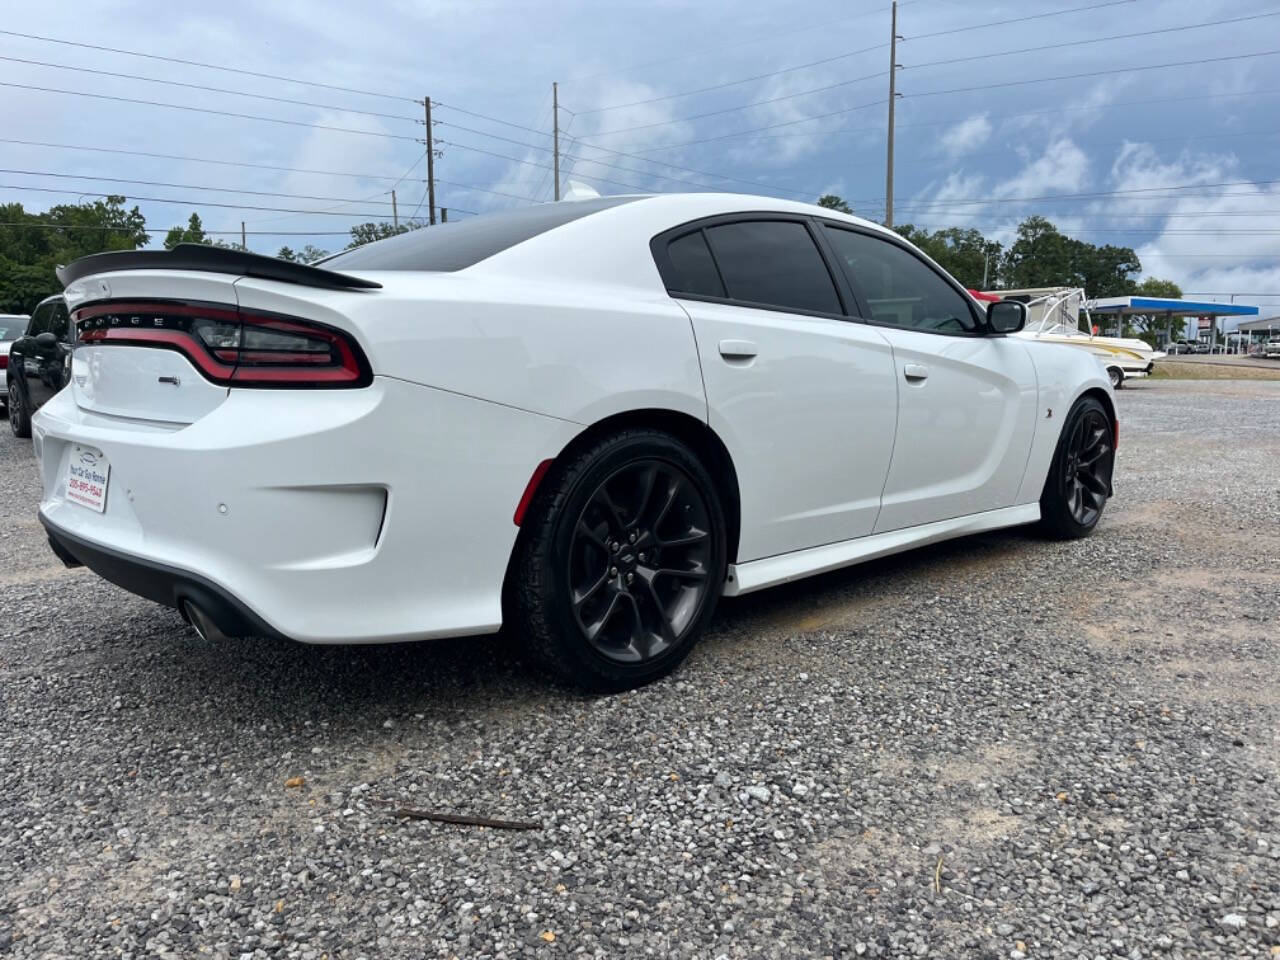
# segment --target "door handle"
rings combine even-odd
[[[748,359],[756,357],[758,352],[757,345],[753,342],[744,340],[727,339],[719,341],[718,347],[720,354],[727,359]]]
[[[905,378],[909,381],[923,381],[927,379],[929,373],[928,369],[925,365],[913,363],[906,363],[903,369]]]

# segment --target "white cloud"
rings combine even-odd
[[[994,128],[986,113],[969,117],[944,132],[939,139],[939,143],[944,152],[953,158],[973,151],[988,141]]]

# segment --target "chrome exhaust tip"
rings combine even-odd
[[[199,637],[206,642],[223,642],[230,639],[205,612],[192,601],[184,599],[181,604],[180,611],[185,619],[189,622]]]

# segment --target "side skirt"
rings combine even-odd
[[[882,533],[729,566],[723,593],[727,596],[736,596],[921,546],[969,534],[1037,522],[1041,517],[1039,501]]]

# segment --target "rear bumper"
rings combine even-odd
[[[537,463],[556,455],[579,428],[575,424],[389,378],[377,378],[368,389],[328,391],[231,390],[223,402],[188,426],[116,417],[81,409],[66,389],[43,406],[32,422],[45,490],[39,515],[59,549],[129,591],[172,607],[191,599],[227,634],[278,636],[310,643],[374,643],[493,632],[501,625],[501,589],[517,532],[511,516]],[[67,465],[77,444],[98,450],[111,467],[102,514],[66,499]]]
[[[182,609],[184,601],[194,604],[207,614],[225,635],[286,639],[240,601],[215,584],[196,574],[119,552],[76,537],[59,528],[41,515],[52,549],[66,563],[86,566],[101,577],[130,592],[166,606]]]

